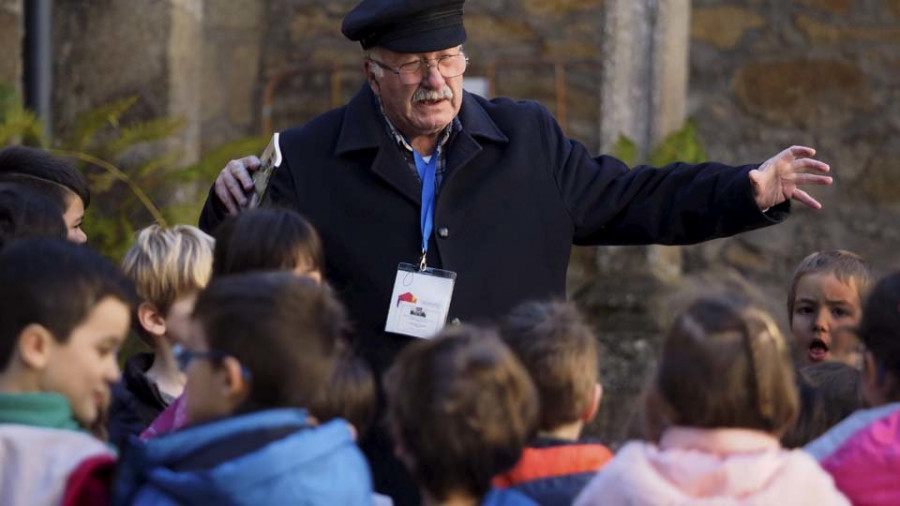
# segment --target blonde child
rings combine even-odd
[[[154,349],[153,353],[140,353],[130,358],[125,365],[122,382],[114,388],[108,428],[111,442],[120,447],[132,435],[139,434],[183,393],[185,378],[178,368],[173,355],[173,346],[183,341],[198,292],[204,288],[211,276],[213,252],[213,239],[195,227],[181,225],[169,228],[153,225],[141,230],[123,261],[123,270],[134,282],[141,301],[137,309],[134,326],[138,334]]]

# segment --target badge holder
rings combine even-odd
[[[456,278],[456,272],[405,263],[399,263],[387,318],[385,331],[421,338],[431,338],[443,328],[446,322]]]

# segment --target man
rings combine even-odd
[[[279,134],[276,162],[267,197],[270,202],[291,207],[306,215],[321,233],[326,256],[325,275],[341,295],[354,321],[358,347],[380,375],[411,337],[385,331],[389,309],[403,302],[397,299],[398,263],[405,262],[456,272],[456,280],[446,317],[447,322],[499,317],[524,300],[563,297],[571,244],[688,244],[774,224],[786,218],[791,198],[818,209],[820,205],[797,185],[831,183],[827,164],[811,159],[814,149],[792,146],[761,165],[730,167],[713,163],[697,165],[676,164],[660,169],[627,166],[609,156],[591,157],[584,146],[564,137],[551,114],[537,103],[487,99],[462,91],[465,70],[463,0],[364,0],[344,18],[343,33],[364,47],[363,65],[368,82],[347,105]],[[260,165],[256,156],[230,162],[218,176],[200,220],[205,230],[247,206],[252,183],[249,173]],[[376,485],[383,484],[375,467]]]

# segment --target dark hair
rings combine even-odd
[[[761,430],[780,437],[794,422],[798,409],[797,394],[793,379],[794,375],[787,344],[770,315],[744,301],[722,297],[698,300],[675,321],[664,342],[660,361],[649,399],[648,422],[663,420],[674,425],[708,428],[734,427]]]
[[[900,272],[895,272],[880,280],[869,294],[864,307],[858,334],[865,347],[874,357],[879,367],[883,368],[887,372],[900,379]],[[900,398],[900,392],[895,392],[891,397]]]
[[[87,180],[83,174],[69,163],[41,149],[22,146],[11,146],[0,150],[0,175],[21,175],[56,184],[72,192],[82,200],[85,210],[89,207],[91,195]]]
[[[324,264],[321,241],[313,226],[298,213],[284,209],[253,209],[241,213],[225,221],[215,232],[214,236],[216,241],[213,266],[213,277],[255,271],[292,269],[302,262],[309,262],[312,268],[322,270]]]
[[[868,291],[871,280],[871,276],[869,267],[863,258],[857,254],[846,250],[817,251],[805,257],[796,268],[793,274],[788,294],[787,305],[789,322],[792,322],[795,303],[797,286],[802,278],[809,274],[827,273],[832,274],[841,282],[849,286],[852,282],[859,296],[861,302]]]
[[[409,469],[420,485],[438,500],[443,500],[453,491],[463,491],[480,498],[488,491],[492,477],[511,468],[519,460],[524,445],[534,434],[537,420],[538,402],[536,392],[526,371],[494,331],[464,325],[450,328],[433,339],[416,342],[404,349],[385,377],[389,425],[403,450],[411,455],[414,469]]]
[[[49,199],[21,185],[14,183],[0,183],[0,250],[13,239],[31,237],[51,237],[65,239],[67,234],[67,228],[62,217],[63,212],[61,208]]]
[[[357,440],[362,439],[367,433],[376,413],[377,394],[374,375],[365,361],[351,354],[349,349],[340,355],[335,363],[335,367],[326,387],[321,389],[318,397],[311,411],[322,423],[335,418],[343,418],[352,424],[357,432]]]
[[[598,372],[598,356],[596,338],[593,331],[585,322],[577,308],[572,303],[559,302],[527,302],[514,309],[505,319],[501,327],[502,338],[529,372],[539,394],[540,404],[540,429],[549,431],[581,419],[593,401]]]
[[[344,309],[326,286],[320,286],[311,279],[282,272],[239,274],[212,280],[199,296],[194,311],[194,316],[203,328],[209,346],[237,359],[251,374],[250,394],[238,411],[247,412],[279,407],[309,407],[313,405],[318,391],[326,385],[333,372],[336,350],[346,331],[347,321]]]
[[[844,363],[835,361],[827,361],[806,366],[799,370],[796,378],[800,401],[800,411],[796,423],[782,438],[782,443],[785,447],[794,448],[803,446],[822,435],[835,425],[862,406],[862,400],[859,394],[860,371]]]
[[[0,369],[5,370],[14,352],[19,334],[29,324],[38,324],[48,329],[58,342],[65,343],[74,329],[87,318],[91,310],[105,298],[112,297],[132,306],[134,302],[133,289],[128,281],[112,263],[87,247],[75,245],[61,239],[33,238],[15,241],[0,253],[0,345]]]

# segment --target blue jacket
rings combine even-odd
[[[318,427],[308,426],[306,411],[298,409],[275,409],[230,418],[193,427],[143,443],[133,440],[123,457],[114,493],[114,504],[158,505],[169,504],[235,504],[370,505],[372,500],[372,488],[369,470],[346,422],[339,419]]]

